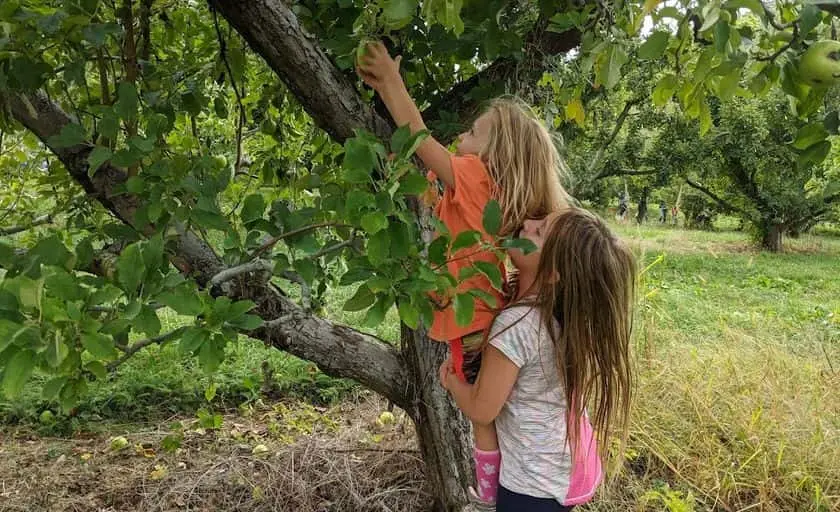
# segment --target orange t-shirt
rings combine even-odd
[[[475,230],[481,232],[485,240],[491,240],[484,229],[482,220],[484,208],[491,198],[493,183],[486,167],[476,155],[458,156],[452,155],[451,164],[455,182],[454,190],[446,186],[443,195],[436,204],[435,213],[447,228],[453,241],[462,231]],[[467,326],[458,326],[455,319],[454,307],[450,304],[444,309],[435,311],[434,319],[429,335],[433,340],[447,342],[489,327],[495,316],[495,311],[482,300],[474,298],[475,312],[472,322]],[[457,279],[462,268],[471,266],[473,261],[486,261],[498,266],[504,281],[505,273],[503,261],[491,251],[483,250],[479,251],[475,245],[448,255],[447,270]],[[456,293],[465,292],[476,287],[496,297],[495,308],[501,308],[503,297],[500,291],[493,288],[488,278],[480,273],[459,284]],[[429,172],[429,179],[435,179],[435,173]]]

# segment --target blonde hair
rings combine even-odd
[[[502,226],[498,235],[507,237],[519,230],[526,219],[541,217],[569,206],[571,198],[560,183],[560,174],[566,169],[550,133],[526,103],[513,97],[502,97],[491,101],[483,113],[491,118],[487,144],[479,153],[496,185],[496,197],[502,209]]]
[[[568,408],[567,439],[573,450],[580,438],[580,420],[587,405],[591,405],[591,418],[601,456],[608,454],[610,434],[617,434],[620,441],[619,455],[627,440],[633,383],[629,343],[632,329],[632,310],[637,270],[634,256],[625,243],[615,236],[599,217],[581,208],[571,207],[559,215],[550,228],[541,251],[536,284],[536,297],[529,303],[540,312],[555,349],[556,365]],[[620,464],[620,455],[615,461]]]

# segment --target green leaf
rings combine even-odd
[[[243,223],[248,224],[261,218],[262,218],[265,210],[265,201],[262,194],[255,193],[247,196],[243,202],[243,206],[240,215]]]
[[[46,382],[42,388],[42,397],[46,400],[51,401],[56,399],[64,385],[68,381],[68,377],[64,376],[60,376],[52,379]]]
[[[399,317],[403,323],[412,329],[417,329],[420,319],[420,311],[414,304],[406,300],[401,300],[398,305]]]
[[[129,294],[133,294],[141,284],[143,276],[145,272],[145,267],[140,248],[138,243],[134,243],[123,249],[118,259],[117,264],[118,280],[124,290]]]
[[[512,249],[516,249],[521,251],[526,255],[537,250],[537,246],[530,240],[523,238],[516,238],[514,239],[510,239],[504,240],[501,244],[503,248]]]
[[[205,391],[204,395],[207,402],[212,402],[212,401],[215,397],[217,393],[217,387],[216,383],[211,383],[205,390]]]
[[[363,323],[367,327],[376,327],[382,323],[388,311],[394,305],[394,298],[389,295],[381,295],[373,306],[368,310]]]
[[[406,159],[413,155],[417,149],[430,134],[429,130],[420,130],[409,137],[405,144],[398,153],[400,158]]]
[[[798,162],[801,167],[806,167],[812,164],[818,164],[825,160],[831,149],[831,141],[824,140],[811,145],[798,157]]]
[[[0,242],[0,268],[10,268],[15,266],[17,259],[16,252],[15,248],[10,245]]]
[[[386,24],[386,29],[391,31],[401,29],[410,23],[418,7],[418,0],[388,0],[383,9],[383,13]]]
[[[66,358],[69,354],[69,349],[67,345],[63,340],[60,334],[56,332],[57,333],[52,333],[51,338],[47,343],[47,347],[44,353],[45,358],[48,364],[53,368],[57,368]]]
[[[205,372],[210,373],[215,372],[223,361],[224,359],[224,338],[219,335],[217,335],[200,346],[198,359],[201,366]]]
[[[209,229],[213,229],[225,232],[230,228],[226,218],[217,210],[204,209],[200,208],[196,208],[191,211],[191,218],[199,225]]]
[[[247,314],[240,317],[235,320],[229,321],[229,325],[240,330],[250,331],[261,327],[265,324],[262,318],[256,315]]]
[[[88,304],[92,306],[112,303],[121,296],[123,292],[119,289],[109,284],[107,284],[93,293],[88,299]]]
[[[802,127],[798,131],[795,139],[792,144],[795,149],[804,150],[817,143],[825,140],[828,135],[828,132],[822,122],[815,122]]]
[[[608,89],[612,89],[617,84],[621,77],[621,68],[627,62],[628,58],[627,54],[623,47],[616,44],[609,45],[603,54],[602,54],[596,76],[597,81],[602,84]]]
[[[87,238],[78,243],[75,249],[76,259],[76,269],[88,269],[93,260],[94,256],[94,250],[91,242],[89,238]]]
[[[200,314],[204,311],[204,306],[201,297],[195,287],[189,283],[184,283],[158,296],[157,300],[163,304],[173,309],[179,314],[187,316],[196,316]]]
[[[354,312],[363,310],[370,306],[374,303],[376,298],[367,285],[364,284],[359,286],[354,295],[344,304],[343,311]]]
[[[474,298],[468,293],[460,293],[455,296],[453,303],[456,321],[456,324],[461,327],[466,327],[471,323],[474,315]]]
[[[136,87],[132,82],[121,82],[118,87],[118,100],[114,107],[117,114],[122,120],[133,120],[136,116],[139,103]]]
[[[735,68],[720,79],[718,90],[720,100],[727,101],[732,98],[735,94],[739,85],[741,70],[740,68]]]
[[[706,31],[716,24],[719,19],[720,15],[720,9],[718,6],[711,4],[707,4],[707,9],[709,10],[704,9],[704,20],[703,24],[700,29],[700,32]]]
[[[58,148],[68,148],[82,143],[88,138],[85,130],[81,125],[74,123],[67,123],[61,130],[59,135],[54,135],[48,139],[48,144],[53,147]]]
[[[722,54],[726,52],[727,43],[730,41],[730,27],[729,23],[721,19],[715,24],[714,37],[715,47],[718,53]]]
[[[497,290],[502,291],[503,283],[502,273],[499,266],[486,261],[476,261],[472,263],[476,269],[488,278],[492,286]]]
[[[495,296],[482,289],[475,288],[468,290],[468,293],[477,299],[485,303],[487,307],[492,308],[498,307],[497,300]]]
[[[229,321],[235,320],[240,318],[253,309],[256,305],[253,301],[247,300],[241,300],[233,303],[227,311],[225,315],[224,320]]]
[[[376,212],[371,212],[364,215],[361,220],[361,225],[364,230],[370,234],[373,235],[388,227],[388,220],[386,216],[377,210]]]
[[[29,378],[35,366],[35,353],[29,350],[21,350],[14,355],[6,365],[3,374],[3,388],[5,395],[9,398],[14,398],[18,396],[22,390],[24,385]]]
[[[13,280],[16,286],[17,296],[20,303],[24,308],[31,309],[40,310],[44,284],[43,279],[34,280],[23,276],[19,276]]]
[[[390,146],[392,153],[399,154],[406,145],[411,136],[410,126],[406,124],[395,130],[391,137]]]
[[[345,179],[351,183],[364,183],[370,181],[373,170],[376,163],[376,153],[370,143],[358,137],[347,139],[344,146],[345,152],[343,163],[343,167],[345,170]]]
[[[107,139],[112,140],[116,138],[119,131],[119,119],[114,114],[109,112],[104,115],[103,116],[97,127],[101,135]]]
[[[502,217],[502,212],[499,203],[495,200],[490,200],[484,208],[482,222],[484,229],[488,234],[493,236],[497,235],[501,227]]]
[[[402,222],[394,221],[389,224],[389,230],[391,242],[391,253],[392,257],[399,259],[407,257],[409,254],[409,248],[412,243],[409,226]]]
[[[700,111],[699,115],[700,133],[701,137],[706,134],[712,125],[712,121],[710,109],[708,103],[705,99],[700,99]]]
[[[299,259],[294,262],[295,269],[305,282],[312,283],[317,275],[318,269],[318,264],[312,260],[307,258]]]
[[[72,260],[72,255],[57,235],[52,235],[48,237],[40,240],[29,252],[30,256],[38,256],[41,263],[61,267],[66,267]]]
[[[98,171],[102,164],[111,158],[113,153],[110,148],[102,146],[96,146],[91,152],[88,157],[89,168],[88,171],[88,176],[93,177],[96,172]]]
[[[672,97],[678,85],[678,80],[675,75],[669,74],[660,79],[653,91],[652,95],[654,106],[661,107],[668,103]]]
[[[481,233],[475,230],[467,230],[469,231],[464,231],[458,234],[451,247],[450,251],[454,254],[460,250],[475,246],[481,239]]]
[[[135,331],[144,333],[148,336],[155,336],[159,334],[162,328],[160,320],[155,310],[145,304],[133,321],[133,326]]]
[[[83,333],[81,337],[83,347],[94,357],[98,359],[111,359],[116,357],[116,350],[114,344],[113,339],[101,333]]]
[[[147,240],[144,244],[142,250],[142,254],[145,266],[148,270],[158,269],[166,263],[164,260],[164,243],[162,234],[158,233]]]
[[[136,149],[141,153],[146,154],[150,153],[154,150],[155,146],[155,139],[142,137],[138,135],[133,135],[128,141],[130,147]]]
[[[192,354],[211,338],[206,330],[198,328],[191,328],[184,332],[179,343],[179,348],[182,354]]]
[[[16,333],[25,328],[25,327],[20,324],[16,323],[4,318],[0,318],[0,354],[14,341]]]
[[[73,301],[82,299],[85,295],[85,291],[78,283],[74,276],[59,268],[55,268],[45,279],[45,286],[52,294],[61,299],[67,301]]]
[[[105,366],[101,362],[97,361],[91,361],[85,365],[85,369],[86,369],[98,379],[103,380],[107,378],[107,370]]]
[[[799,30],[801,35],[805,36],[822,21],[822,11],[817,5],[811,4],[807,4],[802,9],[800,13],[800,23]]]
[[[436,265],[442,265],[446,263],[449,243],[449,238],[445,236],[440,236],[431,242],[428,248],[428,257],[430,262]]]
[[[656,31],[648,37],[644,43],[639,47],[638,54],[639,59],[644,60],[654,60],[660,58],[664,53],[667,47],[669,39],[669,33],[664,31]]]
[[[390,245],[391,242],[389,233],[386,229],[378,232],[368,240],[367,249],[367,257],[371,264],[375,266],[380,266],[386,261],[389,255]]]
[[[415,173],[407,173],[400,181],[397,193],[403,195],[419,195],[426,191],[429,185],[429,183],[426,177]]]

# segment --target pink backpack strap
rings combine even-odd
[[[580,419],[579,432],[579,439],[575,447],[572,451],[573,457],[572,468],[567,495],[563,502],[565,506],[582,504],[591,500],[595,493],[603,475],[602,463],[599,456],[593,430],[587,414],[585,412]]]

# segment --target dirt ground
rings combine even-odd
[[[115,426],[98,433],[80,433],[69,439],[40,437],[29,428],[0,429],[0,511],[52,512],[183,511],[415,511],[427,509],[431,500],[423,491],[423,465],[415,444],[412,424],[399,409],[394,411],[394,422],[377,420],[388,405],[372,395],[355,404],[345,404],[326,410],[299,403],[262,404],[237,414],[228,414],[219,429],[201,428],[196,418],[173,418],[165,423],[136,430],[137,426]],[[119,449],[120,435],[129,443]]]

